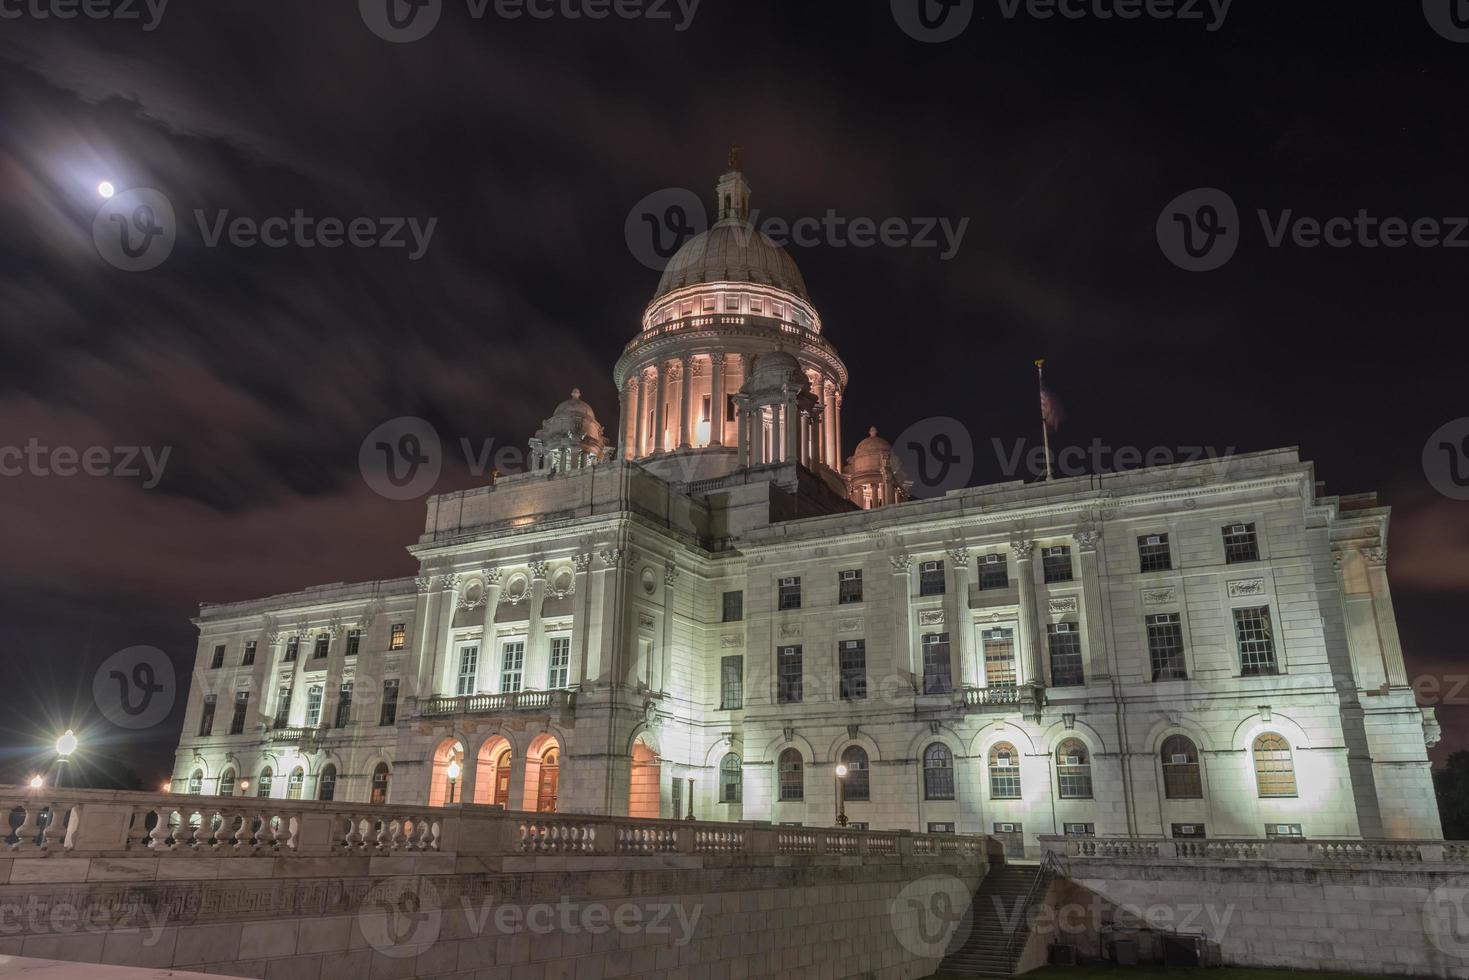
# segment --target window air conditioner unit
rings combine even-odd
[[[783,587],[796,585],[798,580],[796,577],[787,577],[779,579],[779,585]]]
[[[1190,763],[1189,756],[1185,754],[1173,754],[1170,758],[1171,764],[1178,765],[1185,765]]]
[[[992,554],[984,557],[984,562],[988,564],[996,564],[1000,562],[1000,555],[996,554]]]
[[[1196,829],[1195,825],[1189,825],[1185,824],[1179,826],[1179,831],[1181,834],[1190,835],[1196,833]]]
[[[1058,633],[1068,633],[1075,632],[1074,624],[1066,622],[1055,624],[1055,631]]]
[[[1248,533],[1248,527],[1243,524],[1235,524],[1230,529],[1231,533],[1239,534]]]
[[[1065,764],[1069,766],[1078,766],[1083,764],[1082,757],[1077,755],[1069,755],[1065,757]]]
[[[938,571],[941,567],[939,561],[930,561],[928,562],[924,562],[922,566],[922,571],[927,572]]]
[[[1015,825],[1012,823],[1001,823],[996,825],[997,832],[1002,833],[1011,833],[1015,832]]]
[[[1151,535],[1146,538],[1146,544],[1151,545],[1158,545],[1162,543],[1161,535]]]
[[[1007,755],[1001,755],[996,758],[995,764],[997,768],[1008,768],[1012,767],[1012,759]]]
[[[859,573],[854,570],[850,570],[846,571],[841,571],[840,576],[842,581],[853,581],[857,579]]]

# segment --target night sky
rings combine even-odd
[[[924,44],[905,33],[887,2],[702,0],[691,19],[670,2],[664,18],[569,19],[560,0],[551,19],[472,17],[464,0],[447,0],[430,35],[396,44],[370,32],[356,2],[179,2],[139,19],[36,18],[50,0],[4,0],[0,29],[0,446],[169,448],[163,476],[0,475],[0,650],[9,678],[0,692],[0,781],[23,779],[61,728],[78,728],[95,774],[133,772],[150,789],[169,771],[183,710],[143,730],[110,727],[93,707],[93,674],[111,653],[138,644],[165,649],[186,679],[194,654],[197,605],[414,572],[405,548],[422,525],[423,503],[379,497],[357,471],[363,436],[394,416],[426,417],[446,442],[519,446],[573,386],[616,428],[612,366],[658,282],[624,232],[635,204],[659,190],[686,188],[708,202],[734,142],[762,216],[968,221],[959,249],[792,245],[830,338],[852,371],[844,407],[845,456],[870,424],[890,436],[930,416],[958,418],[977,446],[973,483],[1007,479],[1000,457],[1039,439],[1033,358],[1067,408],[1057,445],[1251,451],[1297,445],[1331,494],[1377,490],[1394,511],[1388,561],[1410,674],[1439,707],[1446,737],[1433,756],[1469,745],[1462,608],[1469,597],[1469,505],[1437,491],[1424,470],[1424,447],[1439,428],[1468,415],[1464,335],[1469,229],[1456,247],[1271,246],[1257,216],[1438,218],[1447,236],[1469,207],[1469,139],[1464,122],[1469,46],[1438,33],[1451,3],[1236,2],[1221,25],[1205,20],[1006,17],[1009,0],[963,0],[972,20],[954,40]],[[208,216],[436,220],[427,249],[209,246],[193,212]],[[177,243],[157,269],[127,272],[104,261],[92,237],[101,181],[161,191],[177,212]],[[1155,229],[1168,202],[1200,186],[1222,189],[1239,208],[1237,254],[1214,272],[1184,272],[1165,257]],[[438,489],[481,483],[451,451]]]

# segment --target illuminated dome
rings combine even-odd
[[[670,261],[661,278],[654,299],[688,286],[718,282],[762,284],[787,291],[810,302],[804,280],[794,261],[786,251],[743,219],[738,217],[722,220],[713,227],[684,244]]]
[[[871,427],[867,438],[860,442],[847,462],[844,474],[847,481],[849,499],[865,509],[902,502],[911,498],[911,481],[906,475],[889,442],[878,435],[876,427]]]

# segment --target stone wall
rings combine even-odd
[[[450,807],[433,810],[288,802],[250,810],[219,801],[78,791],[28,798],[14,791],[27,817],[0,863],[0,954],[286,980],[434,977],[593,980],[604,977],[863,977],[908,980],[932,974],[943,951],[926,910],[973,892],[986,871],[993,843],[980,838],[510,813],[487,807]],[[187,807],[202,805],[193,829]],[[54,821],[35,818],[49,805]],[[151,813],[164,829],[149,829]]]
[[[1167,934],[1203,935],[1226,966],[1336,971],[1377,976],[1469,977],[1469,850],[1463,844],[1342,841],[1267,842],[1258,840],[1159,841],[1049,838],[1045,842],[1063,874],[1035,925],[1045,939],[1074,945],[1080,958],[1110,958],[1103,944],[1116,938],[1135,940],[1145,960]]]

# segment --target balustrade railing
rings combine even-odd
[[[1020,704],[1025,700],[1025,689],[1013,686],[996,686],[983,688],[964,688],[964,702],[966,706],[1008,706]]]
[[[482,714],[537,710],[558,710],[571,704],[571,692],[566,690],[524,691],[506,694],[481,694],[458,696],[436,696],[424,699],[419,704],[419,716],[429,717],[471,714]]]
[[[759,823],[730,823],[508,811],[496,806],[459,805],[430,807],[291,800],[0,786],[0,803],[10,814],[4,846],[12,858],[55,854],[104,857],[130,855],[278,857],[440,852],[470,855],[837,855],[930,859],[983,856],[999,852],[999,844],[984,836],[933,835],[896,831],[777,827]]]
[[[1195,839],[1068,837],[1042,835],[1040,841],[1044,851],[1062,858],[1081,860],[1142,859],[1177,860],[1182,862],[1229,861],[1259,861],[1326,865],[1365,864],[1469,864],[1469,842],[1333,839],[1243,838]]]

